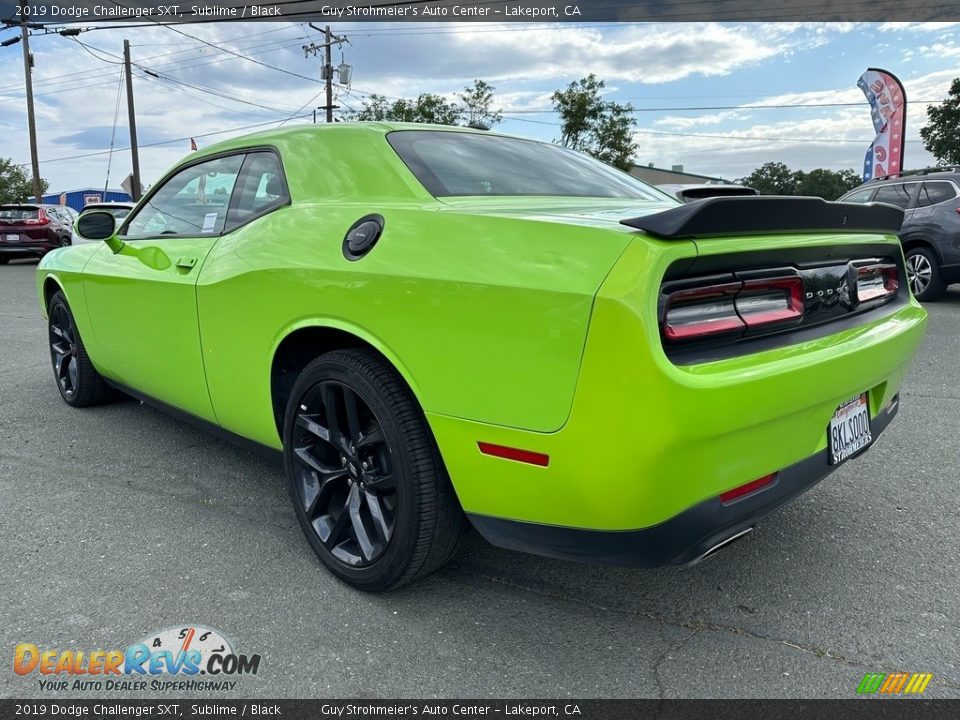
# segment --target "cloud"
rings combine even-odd
[[[636,24],[594,28],[569,25],[439,24],[339,24],[336,31],[349,37],[341,52],[354,69],[355,91],[341,91],[337,103],[358,109],[365,91],[397,97],[429,92],[450,96],[479,76],[495,85],[499,106],[520,112],[508,127],[542,139],[557,137],[556,116],[528,112],[551,107],[552,91],[592,71],[605,80],[612,97],[623,100],[643,96],[652,85],[665,88],[662,95],[689,97],[678,105],[715,104],[704,98],[721,93],[757,94],[776,86],[783,63],[822,57],[813,53],[859,53],[866,68],[880,39],[914,50],[912,78],[901,68],[910,99],[942,98],[956,73],[954,31],[947,24],[882,26],[846,23]],[[37,60],[34,74],[42,172],[54,188],[103,184],[109,159],[106,154],[63,163],[48,161],[108,149],[117,105],[123,37],[132,39],[134,63],[163,76],[154,78],[137,69],[134,80],[144,179],[149,183],[187,153],[188,141],[148,145],[286,118],[302,107],[305,115],[322,102],[319,57],[305,57],[301,46],[320,37],[303,24],[213,24],[100,30],[79,36],[92,51],[57,35],[39,36],[32,47]],[[858,167],[871,128],[865,107],[794,111],[754,110],[755,105],[864,101],[854,84],[840,89],[809,90],[825,80],[804,72],[796,76],[798,92],[772,94],[725,112],[639,114],[644,130],[687,135],[643,134],[640,159],[668,165],[679,162],[705,174],[743,175],[769,159],[782,159],[793,166]],[[22,163],[28,158],[20,54],[0,54],[0,154]],[[751,139],[758,136],[787,137],[849,138],[854,144],[790,143]],[[111,185],[130,171],[129,151],[112,154]],[[130,144],[122,94],[114,144],[121,149]],[[271,69],[182,35],[178,30],[283,70]],[[253,130],[234,130],[198,140],[201,146]],[[910,110],[910,130],[915,136],[923,110],[916,104]],[[688,135],[745,136],[740,140],[692,137]],[[872,41],[867,51],[857,47],[865,37]],[[902,34],[880,36],[878,29]],[[910,151],[920,163],[916,143]]]
[[[752,115],[734,110],[727,111],[714,111],[710,113],[691,117],[670,115],[657,119],[653,124],[658,127],[680,130],[704,126],[715,125],[735,120],[740,121],[748,120]]]
[[[956,22],[886,22],[881,24],[878,29],[881,32],[906,31],[911,32],[937,32],[952,28],[960,24]]]

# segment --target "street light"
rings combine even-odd
[[[8,47],[20,42],[22,37],[16,36],[7,39],[1,42],[0,43],[0,47]]]

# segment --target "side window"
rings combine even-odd
[[[947,182],[940,181],[938,182],[926,182],[922,185],[918,199],[917,207],[925,207],[943,202],[951,199],[955,197],[956,193],[953,186]]]
[[[874,199],[875,202],[882,202],[906,209],[909,204],[910,200],[911,189],[909,185],[901,184],[891,184],[879,188]]]
[[[244,156],[234,155],[192,165],[175,174],[140,208],[127,225],[124,235],[133,237],[162,235],[179,236],[219,235],[224,229],[228,207]]]
[[[872,187],[856,191],[845,197],[842,201],[850,203],[865,203],[869,202],[871,196],[876,188]]]
[[[280,161],[273,152],[250,152],[244,164],[239,186],[235,194],[228,216],[228,229],[236,227],[272,208],[290,201]]]

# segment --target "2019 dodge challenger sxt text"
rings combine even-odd
[[[90,212],[76,223],[79,235],[105,242],[58,250],[43,258],[37,278],[57,385],[66,402],[78,407],[105,401],[115,388],[169,407],[197,421],[281,452],[298,520],[317,555],[337,576],[364,590],[382,590],[422,576],[450,558],[468,521],[494,544],[553,556],[644,566],[692,562],[751,529],[759,517],[812,485],[873,442],[896,412],[902,376],[923,335],[926,313],[909,294],[897,232],[903,213],[892,206],[847,205],[806,198],[715,198],[684,205],[588,157],[543,143],[469,129],[368,123],[289,129],[231,140],[191,155],[159,181],[115,233],[112,215]]]

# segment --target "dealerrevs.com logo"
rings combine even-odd
[[[196,625],[170,628],[149,635],[139,642],[122,649],[85,651],[77,650],[43,649],[33,643],[21,643],[15,647],[13,669],[18,676],[37,676],[41,691],[144,691],[148,690],[215,691],[233,690],[237,686],[236,676],[257,675],[262,660],[259,654],[237,654],[232,643],[216,630]]]

